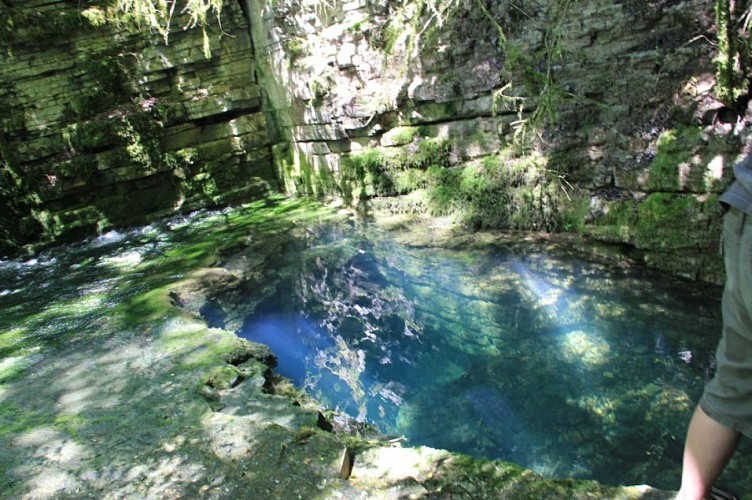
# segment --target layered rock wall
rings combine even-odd
[[[377,0],[318,2],[248,0],[252,29],[269,115],[281,142],[275,148],[279,179],[288,189],[314,194],[335,194],[356,203],[367,199],[370,209],[457,215],[471,227],[579,231],[589,237],[623,246],[627,253],[661,269],[718,282],[723,275],[717,251],[721,213],[715,198],[730,178],[730,166],[739,155],[745,110],[729,109],[714,100],[713,2],[699,0],[640,2],[600,0],[583,4],[568,1],[486,2],[467,0],[393,3]]]
[[[167,44],[160,34],[145,29],[137,30],[106,20],[103,10],[66,1],[26,0],[1,5],[7,24],[0,40],[4,58],[0,70],[0,117],[2,121],[2,175],[0,239],[6,248],[21,244],[58,241],[95,234],[109,228],[137,224],[164,213],[218,205],[262,197],[277,187],[272,167],[270,143],[255,74],[255,64],[245,17],[237,3],[227,4],[223,10],[221,28],[214,23],[208,29],[209,53],[205,53],[202,29],[179,29],[188,23],[188,17],[175,15]]]
[[[0,175],[0,240],[6,249],[25,244],[69,239],[143,221],[160,214],[258,198],[275,189],[319,196],[333,195],[371,212],[450,215],[469,227],[577,232],[612,244],[650,265],[691,277],[720,282],[723,270],[717,252],[721,213],[716,198],[730,178],[730,165],[739,157],[748,119],[744,98],[732,109],[715,101],[713,1],[705,0],[614,1],[529,0],[524,2],[485,2],[481,0],[319,0],[248,0],[224,5],[220,23],[210,20],[208,57],[201,29],[178,29],[189,23],[185,16],[176,18],[167,45],[159,33],[112,23],[96,7],[50,0],[20,0],[0,3],[6,22],[0,40],[5,62],[0,68]]]

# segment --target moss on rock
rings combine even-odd
[[[639,204],[634,239],[635,245],[639,248],[681,248],[705,246],[716,239],[707,234],[696,234],[694,238],[688,238],[694,228],[698,227],[702,221],[710,216],[719,216],[721,211],[717,196],[712,196],[703,198],[664,193],[655,193],[648,196],[643,202]]]

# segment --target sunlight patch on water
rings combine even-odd
[[[111,230],[97,237],[92,241],[91,246],[94,248],[121,242],[126,238],[126,234],[119,232],[115,230]]]
[[[201,210],[177,217],[172,219],[167,225],[168,228],[173,231],[191,226],[193,228],[194,226],[198,228],[203,227],[209,227],[214,225],[219,222],[228,222],[228,215],[231,210],[226,208],[225,210],[215,210],[211,211],[205,210]]]
[[[609,344],[597,335],[591,332],[586,332],[582,330],[576,330],[563,335],[561,342],[563,356],[566,361],[573,363],[580,363],[589,368],[597,367],[609,361],[610,349]]]
[[[518,274],[527,291],[532,297],[537,306],[552,309],[555,311],[558,303],[564,293],[563,289],[553,285],[547,280],[529,270],[527,266],[520,262],[515,262],[512,266]]]
[[[131,270],[140,264],[143,260],[141,252],[137,250],[132,250],[113,256],[104,258],[100,261],[104,265],[113,267],[125,271]]]

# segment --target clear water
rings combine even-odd
[[[277,293],[264,301],[245,321],[239,335],[268,344],[279,358],[278,372],[292,379],[330,407],[376,425],[381,433],[407,437],[410,444],[437,447],[521,464],[547,476],[593,478],[609,484],[646,484],[677,489],[685,428],[706,380],[713,374],[714,351],[722,325],[718,315],[720,290],[637,270],[621,269],[591,263],[536,244],[507,244],[471,250],[411,247],[399,244],[372,227],[310,227],[305,239],[292,242],[274,272],[279,282]],[[729,471],[730,484],[741,484],[746,464]]]
[[[111,334],[111,328],[102,328],[110,310],[151,288],[180,278],[205,247],[224,249],[221,265],[233,268],[239,262],[261,262],[264,287],[252,288],[242,300],[249,313],[238,333],[269,344],[280,359],[277,371],[291,378],[329,406],[376,425],[382,434],[405,435],[410,442],[519,463],[548,476],[594,478],[609,484],[648,484],[672,489],[678,486],[683,436],[694,404],[713,369],[713,353],[720,331],[719,290],[640,271],[590,263],[544,244],[525,242],[449,249],[405,245],[370,225],[309,223],[305,215],[282,207],[272,216],[259,215],[251,225],[246,212],[200,213],[56,249],[26,261],[0,261],[0,383],[10,383],[37,362],[37,353]],[[747,446],[731,463],[722,481],[745,493],[752,474],[752,462]],[[241,323],[223,312],[207,310],[207,317],[224,326]],[[241,246],[258,254],[237,254]]]

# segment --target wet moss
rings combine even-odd
[[[584,498],[640,498],[644,495],[639,489],[635,488],[605,486],[594,481],[571,479],[544,479],[531,471],[509,463],[481,460],[460,456],[453,456],[444,462],[435,474],[423,484],[431,493],[460,498],[479,498],[510,497],[534,500],[542,497],[549,498],[575,499]],[[656,491],[653,498],[672,498],[669,493],[662,494]]]
[[[227,364],[213,367],[204,383],[210,387],[217,390],[224,390],[229,389],[234,386],[240,381],[241,373],[239,369],[232,365]]]
[[[692,158],[698,148],[703,142],[700,127],[684,127],[663,132],[657,140],[656,149],[656,155],[651,164],[649,172],[648,189],[655,191],[683,191],[685,181],[682,178],[681,168],[689,170]]]
[[[619,200],[605,203],[604,215],[593,221],[587,224],[583,228],[583,233],[587,236],[595,238],[602,241],[618,243],[632,243],[635,233],[635,228],[639,215],[636,201],[631,199],[627,200]]]
[[[407,128],[403,140],[411,136],[410,142],[407,146],[371,149],[343,158],[339,189],[346,202],[351,203],[356,199],[361,200],[376,196],[393,196],[410,192],[427,186],[428,169],[446,169],[450,164],[451,144],[444,139],[420,138],[416,136],[420,131],[416,128]]]
[[[296,180],[295,185],[298,193],[316,198],[320,198],[337,193],[337,183],[332,173],[324,162],[317,158],[314,160],[300,153],[296,154],[296,163],[301,176]],[[313,164],[312,160],[318,162]]]
[[[296,183],[294,179],[295,171],[294,159],[288,142],[282,142],[272,146],[273,160],[276,177],[282,191],[292,194],[296,192]]]
[[[427,199],[430,213],[434,215],[446,215],[457,212],[461,213],[465,224],[476,229],[489,228],[540,230],[578,231],[584,218],[585,202],[582,196],[575,193],[569,194],[562,178],[548,171],[542,158],[534,156],[518,158],[505,158],[502,154],[484,158],[481,163],[452,168],[430,167],[427,171]]]
[[[654,193],[649,196],[639,205],[634,237],[635,245],[642,248],[683,248],[696,243],[686,236],[691,233],[695,222],[704,209],[703,208],[708,201],[703,202],[692,196],[685,196],[666,193]],[[709,204],[718,204],[716,197]]]

